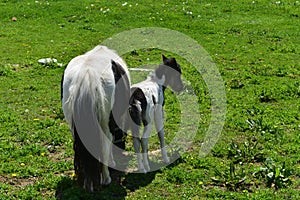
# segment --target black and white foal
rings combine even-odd
[[[134,149],[137,154],[139,171],[146,173],[150,171],[148,159],[148,142],[151,131],[152,123],[154,121],[160,142],[161,151],[164,162],[169,163],[170,161],[166,151],[164,140],[163,115],[164,96],[164,92],[167,86],[177,92],[181,91],[183,88],[183,84],[181,78],[181,70],[180,66],[173,57],[169,59],[162,55],[163,61],[148,77],[145,81],[132,85],[131,90],[131,96],[129,102],[129,113],[134,123],[131,123],[131,129],[133,136],[133,141]],[[141,138],[140,135],[139,130],[142,123],[145,127]],[[142,154],[140,150],[140,145],[142,148]]]

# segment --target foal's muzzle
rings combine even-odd
[[[179,92],[183,90],[184,88],[184,87],[183,83],[179,83],[175,85],[172,89],[177,92]]]

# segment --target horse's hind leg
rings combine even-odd
[[[102,166],[102,181],[101,179],[102,185],[108,185],[111,183],[111,179],[109,171],[108,166],[111,162],[114,162],[111,151],[112,145],[112,136],[109,129],[109,125],[108,121],[109,117],[105,118],[103,118],[101,122],[102,126],[101,126],[103,131],[101,139],[102,143],[101,147],[102,153],[103,151],[102,156],[103,156],[101,161],[103,165]]]

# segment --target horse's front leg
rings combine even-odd
[[[163,107],[161,106],[157,106],[154,117],[156,130],[157,131],[160,142],[161,151],[163,159],[165,163],[169,163],[170,161],[169,157],[168,157],[165,145],[164,136],[165,135],[164,131],[163,120],[164,122],[163,115]]]

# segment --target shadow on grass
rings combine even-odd
[[[111,170],[112,183],[108,186],[100,188],[99,191],[92,194],[88,193],[81,188],[77,185],[76,181],[69,177],[63,177],[57,185],[55,197],[60,200],[70,199],[74,200],[79,199],[125,199],[128,191],[133,192],[141,187],[146,186],[152,182],[155,177],[156,172],[151,172],[146,174],[134,173],[125,174],[124,172],[114,171],[116,170]]]
[[[161,173],[161,171],[159,170],[147,173],[148,174],[138,173],[126,173],[111,169],[110,169],[112,181],[110,185],[105,187],[100,188],[98,191],[92,194],[88,193],[77,185],[76,181],[69,177],[64,177],[58,182],[55,195],[56,199],[61,200],[69,199],[72,200],[81,199],[79,200],[91,199],[95,200],[102,199],[125,199],[129,192],[133,192],[137,190],[150,184],[154,180],[157,173]],[[180,158],[173,163],[166,167],[171,168],[175,166],[181,162]]]

